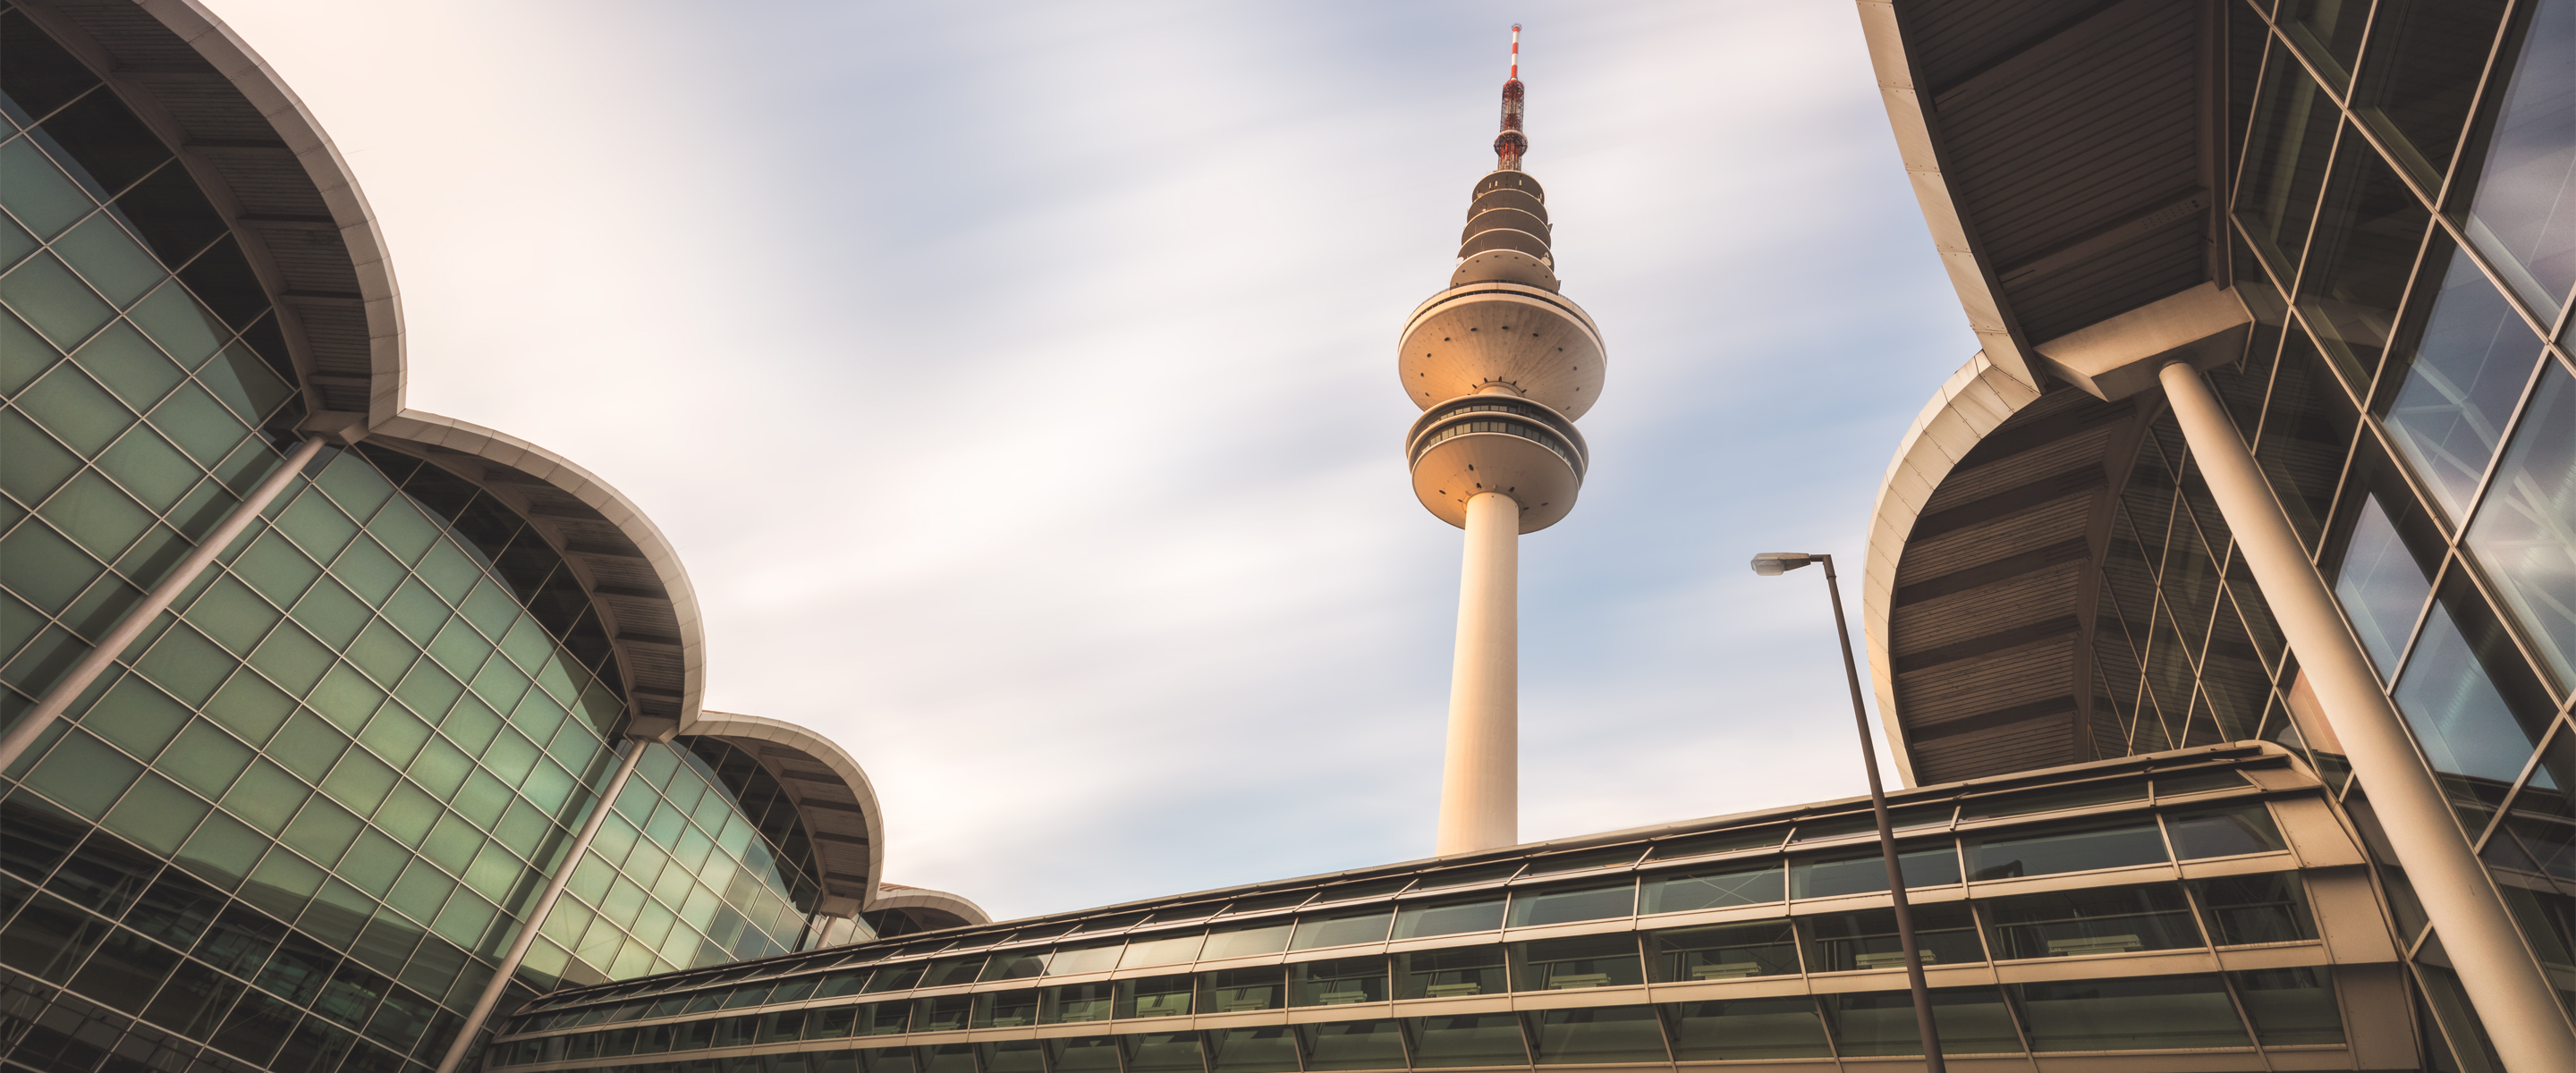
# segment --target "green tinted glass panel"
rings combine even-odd
[[[94,215],[55,241],[54,248],[98,291],[119,307],[128,306],[156,286],[166,275],[156,260],[106,213]]]
[[[73,359],[136,411],[147,411],[185,378],[185,373],[129,323],[120,320],[94,336],[73,355]]]
[[[75,365],[60,365],[19,396],[15,404],[84,458],[94,456],[107,446],[133,422],[132,414],[104,389],[81,372]]]
[[[112,318],[115,311],[54,256],[46,252],[30,258],[0,278],[0,298],[60,349],[71,349]]]

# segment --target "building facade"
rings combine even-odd
[[[2304,758],[2369,846],[2429,1021],[2427,1061],[2442,1068],[2515,1068],[2505,1036],[2566,1032],[2549,1012],[2498,1015],[2474,988],[2507,972],[2473,970],[2426,905],[2484,897],[2558,1002],[2576,1004],[2576,829],[2565,789],[2576,784],[2569,704],[2576,677],[2576,376],[2566,323],[2576,263],[2576,5],[2559,0],[2465,3],[2228,3],[2116,4],[2064,23],[1957,3],[1862,5],[1875,65],[1933,234],[1985,349],[1936,394],[1901,446],[1875,512],[1865,603],[1881,714],[1910,778],[1926,783],[2226,741],[2270,740]],[[2391,833],[2412,822],[2461,851],[2433,872],[2474,889],[2427,898],[2425,853]],[[2163,367],[2178,361],[2215,401],[2216,427],[2196,437]],[[2388,759],[2371,772],[2351,720],[2374,702],[2396,716]],[[2279,527],[2294,539],[2292,567],[2267,578],[2245,535],[2249,525]],[[2331,618],[2302,643],[2289,605],[2307,585],[2329,597]],[[2222,457],[2249,449],[2260,480],[2231,494]],[[2428,776],[2431,794],[2401,802],[2398,785]],[[2339,702],[2324,679],[2357,682]]]
[[[1211,1073],[1573,1067],[1907,1068],[1920,1051],[1866,803],[1822,802],[993,924],[960,898],[884,884],[876,804],[847,754],[790,724],[702,711],[704,649],[685,573],[648,521],[592,475],[527,443],[403,407],[400,307],[370,216],[328,143],[246,47],[192,5],[20,0],[0,10],[4,483],[0,702],[24,747],[0,784],[0,1063],[45,1070],[585,1070],[631,1073]],[[1903,434],[1873,516],[1862,606],[1880,712],[1909,787],[1891,796],[1946,1056],[1963,1071],[2576,1069],[2576,412],[2576,0],[2129,0],[2086,6],[1863,0],[1863,34],[1930,231],[1982,347]]]
[[[825,739],[777,721],[697,711],[705,667],[692,596],[668,545],[627,501],[569,462],[495,432],[403,408],[400,311],[371,217],[328,142],[251,52],[193,4],[0,4],[0,307],[0,694],[12,731],[38,727],[0,778],[0,1063],[32,1069],[387,1071],[436,1067],[504,966],[507,1006],[546,990],[773,955],[893,931],[981,920],[971,904],[934,892],[881,890],[877,805],[856,763]],[[102,667],[91,653],[139,626]],[[558,872],[565,890],[531,927]]]
[[[487,1054],[492,1069],[642,1073],[1215,1073],[1572,1066],[1876,1069],[1920,1051],[1869,801],[1851,799],[1134,903],[556,993],[522,1011]],[[2361,846],[2304,760],[2270,743],[2240,743],[1901,791],[1891,802],[1945,1050],[1956,1069],[2413,1069],[2417,1054],[2396,947]]]

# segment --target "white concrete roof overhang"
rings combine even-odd
[[[706,647],[695,595],[674,548],[635,504],[595,475],[553,452],[501,432],[403,406],[406,357],[399,293],[376,218],[336,146],[276,72],[198,0],[17,0],[21,9],[84,60],[170,146],[230,225],[276,308],[308,411],[304,430],[417,454],[477,484],[530,520],[574,567],[607,625],[628,681],[631,736],[665,740],[677,734],[707,734],[748,746],[792,790],[809,833],[818,835],[819,881],[841,916],[874,907],[882,860],[879,805],[855,761],[821,736],[781,721],[700,712],[706,677]]]
[[[2093,630],[2115,510],[2163,403],[2154,368],[2180,358],[2206,368],[2240,359],[2249,318],[2234,292],[2220,177],[2230,173],[2223,102],[2230,96],[2225,6],[2190,0],[2114,0],[2071,13],[2047,6],[2003,9],[1969,0],[1859,0],[1862,28],[1892,128],[1932,238],[1983,351],[1945,382],[1902,439],[1873,510],[1862,610],[1881,716],[1909,783],[1942,782],[2125,752],[2091,682]]]

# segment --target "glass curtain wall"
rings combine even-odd
[[[370,445],[324,452],[0,781],[0,1025],[9,1060],[40,1068],[89,1069],[108,1055],[227,1068],[398,1070],[436,1059],[614,764],[608,741],[626,712],[622,672],[584,587],[535,527],[467,478],[407,453]],[[0,9],[0,113],[0,458],[0,718],[16,719],[281,461],[304,407],[274,308],[227,223],[169,148],[101,80],[15,9]],[[720,741],[653,747],[527,961],[520,994],[794,950],[815,902],[806,837],[772,781]]]
[[[2576,285],[2576,0],[2252,4],[2236,1],[2230,10],[2230,129],[2240,137],[2230,202],[2236,234],[2235,284],[2258,319],[2244,359],[2209,374],[2453,803],[2464,833],[2482,852],[2567,1002],[2576,1007],[2576,817],[2567,800],[2576,752],[2568,706],[2576,680],[2576,372],[2566,314]],[[2132,754],[2258,736],[2309,752],[2366,832],[2373,826],[2365,786],[2355,785],[2169,414],[2153,422],[2119,498],[2100,599],[2093,690]],[[2394,866],[2381,868],[2432,1008],[2466,1069],[2488,1062],[2480,1032]]]

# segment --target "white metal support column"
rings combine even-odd
[[[62,679],[58,680],[0,741],[0,771],[9,767],[116,659],[144,629],[202,574],[208,565],[250,525],[316,455],[324,443],[320,438],[307,438],[265,478],[136,605],[127,612]]]
[[[621,761],[542,893],[437,1067],[437,1073],[454,1073],[497,1004],[604,821],[650,742],[629,738],[620,744]]]
[[[2514,1073],[2565,1073],[2576,1068],[2576,1035],[2479,861],[2470,850],[2440,788],[2417,755],[2401,716],[2392,705],[2246,446],[2213,392],[2189,363],[2164,364],[2158,374],[2178,423],[2223,516],[2382,825],[2499,1054]]]
[[[1489,492],[1473,496],[1467,504],[1464,560],[1435,854],[1443,855],[1517,844],[1517,540],[1519,533],[1519,504],[1509,495]]]

